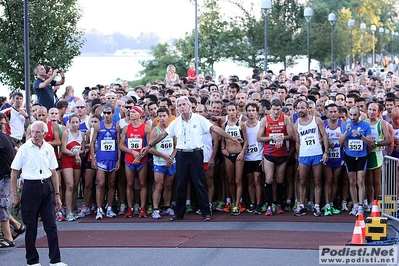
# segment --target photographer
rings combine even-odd
[[[41,65],[35,66],[34,72],[37,77],[33,84],[33,88],[38,98],[38,102],[44,106],[48,110],[55,106],[54,101],[54,95],[53,86],[63,85],[65,81],[65,75],[63,70],[54,69],[51,76],[47,77],[47,72],[45,67]],[[53,79],[60,73],[61,80],[57,81]]]

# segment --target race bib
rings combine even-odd
[[[333,159],[336,158],[341,158],[341,154],[340,150],[341,151],[340,147],[336,147],[334,148],[330,148],[329,151],[330,155],[329,153],[329,158]]]
[[[73,154],[74,152],[76,155],[79,154],[80,150],[81,150],[81,146],[74,146],[74,148],[73,146],[71,150]]]
[[[251,144],[253,145],[249,145],[246,152],[248,154],[253,153],[257,153],[259,150],[257,144]]]
[[[272,138],[269,142],[269,144],[274,145],[275,145],[277,141],[273,139],[277,139],[279,138],[283,139],[284,138],[284,134],[282,133],[273,133],[275,134],[270,134],[268,135]]]
[[[363,149],[363,140],[355,139],[352,139],[348,140],[348,147],[350,151],[362,151]]]
[[[101,150],[104,151],[115,151],[116,146],[115,144],[115,140],[101,140]]]
[[[316,145],[316,139],[315,135],[309,135],[311,136],[307,136],[304,141],[306,146],[309,146]]]
[[[164,139],[159,145],[160,149],[164,150],[168,150],[173,148],[173,145],[172,140],[174,139],[168,138],[166,139]]]
[[[131,149],[142,149],[142,139],[134,138],[128,138],[128,148]]]

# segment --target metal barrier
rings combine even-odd
[[[379,200],[379,206],[381,211],[381,215],[388,218],[399,222],[397,203],[398,196],[398,165],[399,159],[392,157],[388,156],[384,156],[382,168],[382,195]]]

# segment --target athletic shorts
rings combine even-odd
[[[146,165],[146,163],[136,165],[134,164],[130,164],[126,162],[125,161],[125,165],[129,167],[128,168],[134,171],[138,171],[142,168],[143,168],[144,165]]]
[[[206,171],[210,168],[209,167],[208,163],[203,163],[204,171]]]
[[[97,161],[97,168],[105,172],[111,172],[115,170],[116,170],[116,165],[117,161],[115,160],[104,160],[100,161]]]
[[[261,160],[256,160],[258,161],[245,161],[244,164],[244,173],[251,173],[258,172],[262,172]]]
[[[0,221],[6,221],[10,219],[11,213],[10,215],[12,201],[12,197],[11,178],[7,177],[0,180]]]
[[[354,157],[346,155],[345,154],[346,169],[349,174],[349,172],[366,171],[367,165],[367,156],[361,157]]]
[[[305,156],[299,157],[299,158],[298,162],[307,166],[314,166],[322,163],[322,155],[316,155],[314,156]]]
[[[288,168],[294,166],[295,166],[296,162],[296,160],[295,156],[289,156],[291,157],[287,157],[287,161],[286,168]]]
[[[368,170],[372,170],[378,168],[382,166],[383,159],[383,155],[382,151],[378,151],[380,152],[372,152],[369,154],[368,155],[367,168]]]
[[[175,174],[176,172],[176,163],[175,163],[170,166],[172,167],[168,167],[159,165],[154,165],[153,168],[154,172],[161,173],[165,174],[167,176],[171,176]]]
[[[76,164],[76,158],[71,156],[70,158],[63,157],[61,160],[62,169],[66,169],[71,168],[75,170],[80,170],[82,169],[81,165]]]
[[[265,159],[275,164],[276,165],[280,165],[286,162],[287,158],[286,156],[272,156],[264,154],[264,159]]]
[[[324,165],[326,166],[333,169],[337,169],[341,167],[344,163],[341,159],[337,160],[330,160],[332,159],[328,160],[326,164]]]

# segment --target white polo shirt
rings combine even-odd
[[[194,149],[203,147],[202,134],[209,133],[212,125],[207,119],[200,115],[194,113],[190,113],[190,118],[187,122],[182,120],[181,116],[177,117],[170,124],[166,129],[166,131],[171,137],[177,136],[177,149]]]
[[[38,180],[48,178],[51,176],[51,169],[53,170],[57,168],[58,166],[53,146],[44,141],[42,146],[40,148],[33,144],[32,140],[30,138],[27,142],[20,147],[11,165],[11,169],[18,170],[22,169],[21,178],[23,180]]]

